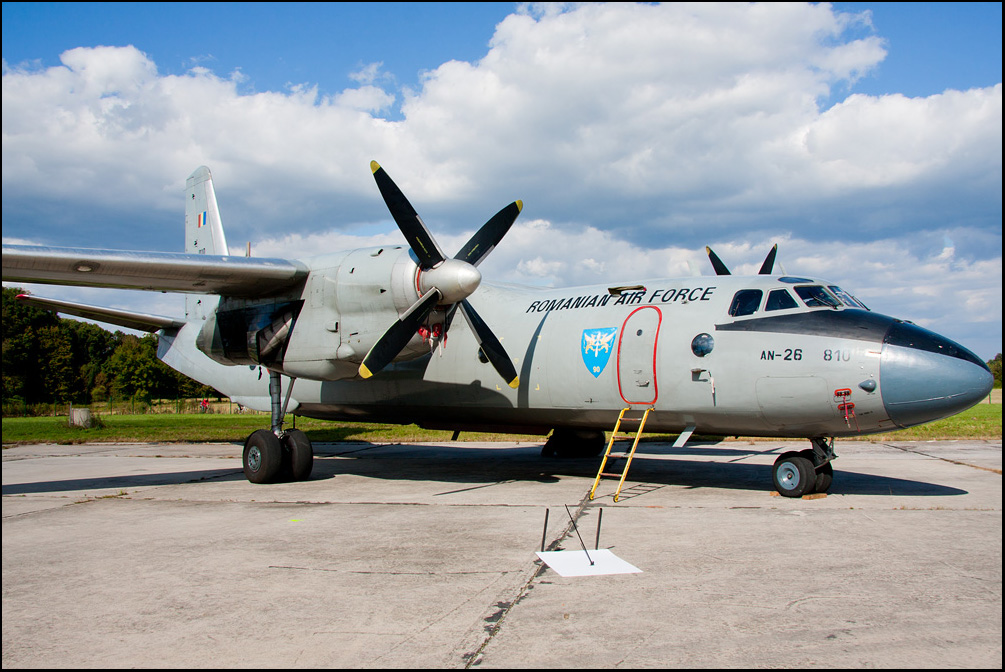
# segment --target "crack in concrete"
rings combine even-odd
[[[888,443],[882,445],[902,451],[910,453],[955,464],[1002,475],[1002,470],[973,464],[926,453],[919,450]]]
[[[516,596],[510,600],[498,600],[490,609],[496,609],[484,618],[486,635],[479,646],[475,650],[462,655],[465,670],[479,665],[487,647],[499,633],[507,617],[512,611],[526,596],[533,585],[547,569],[547,565],[539,560],[534,560],[536,566],[528,579],[518,588]],[[566,538],[570,537],[576,523],[590,504],[588,492],[579,502],[571,518],[558,536],[547,546],[546,551],[552,551],[557,550]]]

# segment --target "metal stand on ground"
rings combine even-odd
[[[581,536],[578,531],[578,527],[567,505],[565,505],[566,510],[575,531],[580,542],[584,552],[591,566],[595,564],[593,560],[590,556]]]
[[[599,545],[603,509],[598,509],[598,521],[596,535],[596,547],[594,554],[590,554],[583,540],[569,508],[566,504],[566,510],[583,550],[583,556],[577,551],[545,551],[547,540],[547,527],[550,510],[546,509],[544,528],[542,535],[541,551],[537,553],[540,560],[562,577],[583,576],[593,576],[609,574],[639,573],[639,569],[615,556],[609,549],[600,550]]]

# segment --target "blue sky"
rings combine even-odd
[[[634,271],[650,277],[688,274],[709,243],[735,269],[754,271],[773,241],[787,270],[838,280],[878,310],[939,330],[988,358],[1001,350],[1001,3],[839,3],[828,5],[609,5],[425,4],[3,3],[3,240],[61,245],[171,250],[180,246],[180,191],[186,175],[201,163],[212,167],[229,240],[237,248],[250,240],[258,255],[295,256],[397,239],[366,167],[372,158],[385,165],[448,248],[508,201],[521,197],[527,205],[517,226],[483,268],[488,280],[557,285],[604,282]],[[116,294],[118,305],[149,300]]]
[[[244,85],[250,90],[281,90],[291,83],[317,84],[323,93],[336,93],[352,83],[348,76],[365,64],[382,61],[384,70],[394,76],[397,86],[417,87],[420,74],[450,60],[475,61],[483,56],[497,24],[516,9],[516,3],[344,3],[153,3],[3,3],[3,58],[10,64],[29,62],[46,66],[59,65],[58,54],[76,46],[134,45],[152,57],[163,74],[182,74],[198,63],[223,74],[239,70],[249,79]],[[927,96],[951,88],[965,89],[1002,80],[1002,3],[891,3],[833,3],[836,9],[852,12],[870,11],[873,27],[862,27],[862,33],[879,33],[889,44],[889,53],[878,71],[858,81],[850,90],[867,94],[900,93],[910,96]]]
[[[283,90],[291,83],[317,84],[322,93],[333,94],[353,84],[348,76],[365,64],[381,61],[399,86],[418,86],[419,72],[430,70],[451,59],[475,60],[484,55],[495,26],[516,7],[510,3],[187,3],[156,4],[114,3],[3,3],[3,57],[8,63],[35,62],[47,66],[59,64],[58,56],[63,50],[84,45],[135,45],[152,57],[163,74],[182,74],[198,63],[223,74],[239,70],[247,76],[246,90]]]

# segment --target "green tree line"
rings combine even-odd
[[[149,402],[153,399],[170,399],[219,396],[217,392],[173,370],[157,358],[157,336],[153,334],[137,336],[119,331],[111,332],[93,324],[58,317],[55,313],[30,306],[15,299],[24,290],[4,287],[2,301],[2,354],[3,404],[5,409],[16,406],[24,407],[40,404],[78,404],[101,403],[111,399]]]

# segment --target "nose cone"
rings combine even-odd
[[[459,302],[475,291],[479,285],[482,277],[476,267],[471,264],[455,259],[447,259],[437,266],[421,273],[419,277],[420,286],[424,293],[435,287],[443,294],[442,304],[451,304]]]
[[[993,385],[993,377],[986,364],[975,355],[961,346],[939,335],[911,324],[897,322],[892,325],[885,338],[881,356],[880,377],[883,403],[891,420],[900,427],[908,427],[943,418],[959,413],[977,403],[988,395]]]

